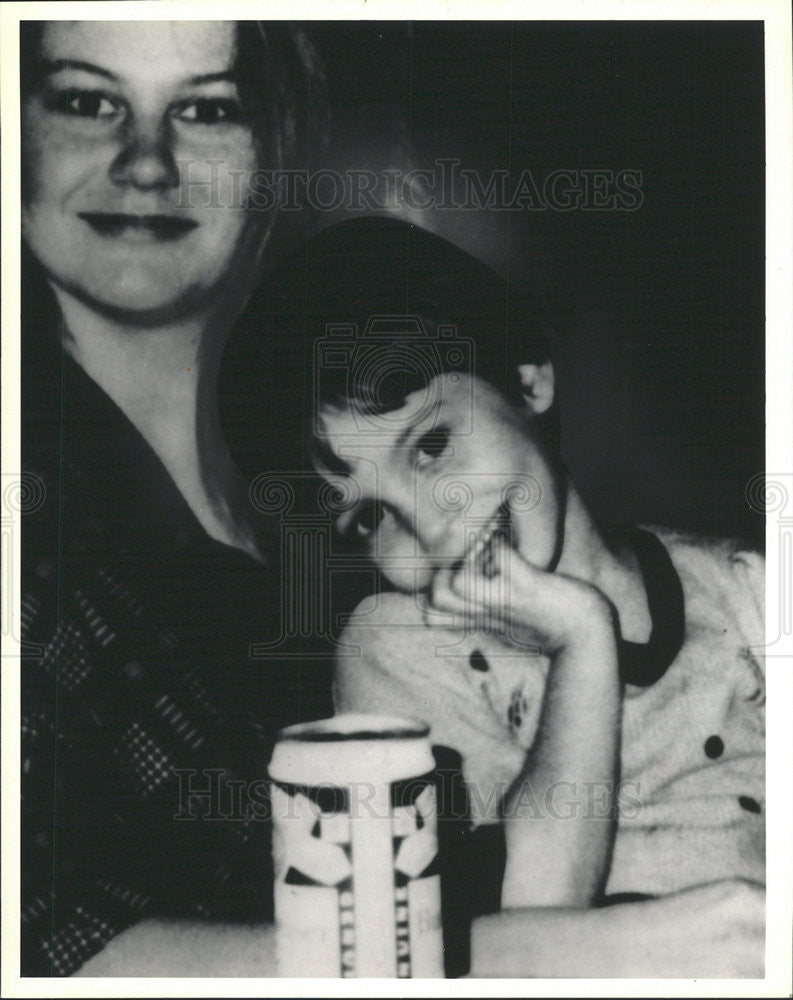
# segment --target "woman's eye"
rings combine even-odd
[[[57,93],[54,98],[54,106],[63,113],[74,116],[101,121],[109,121],[116,117],[121,111],[120,105],[117,101],[100,91],[76,90],[69,88]]]
[[[182,105],[176,113],[176,117],[183,121],[191,124],[208,125],[222,124],[237,122],[241,119],[241,109],[239,103],[233,99],[201,98]]]
[[[450,436],[449,431],[445,428],[437,428],[421,436],[418,440],[416,446],[419,452],[426,457],[437,458],[441,456],[446,450]]]

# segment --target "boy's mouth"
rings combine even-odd
[[[498,540],[502,540],[513,549],[517,550],[517,540],[513,529],[512,514],[509,497],[499,505],[494,514],[477,535],[468,554],[473,556],[479,571],[484,575],[490,577],[495,576],[499,572],[494,551],[495,546]]]
[[[487,536],[486,540],[492,541],[498,537],[502,537],[509,545],[513,546],[512,513],[508,498],[499,506],[491,519],[480,534],[482,536]]]

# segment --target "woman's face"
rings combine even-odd
[[[23,233],[30,249],[51,276],[84,302],[116,312],[167,316],[206,306],[232,268],[253,221],[245,206],[253,173],[259,164],[253,134],[243,115],[235,75],[237,38],[235,22],[88,22],[47,22],[41,41],[41,73],[23,100]]]

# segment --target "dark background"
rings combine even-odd
[[[764,467],[764,140],[763,29],[762,22],[412,22],[339,22],[307,25],[326,62],[332,103],[334,143],[326,162],[336,168],[430,167],[438,157],[459,157],[464,168],[509,170],[514,183],[525,168],[540,180],[554,169],[641,170],[643,203],[637,211],[432,211],[419,221],[484,259],[533,292],[561,329],[554,353],[562,402],[564,454],[574,477],[597,513],[610,522],[635,521],[762,538],[762,518],[746,504],[746,483]]]

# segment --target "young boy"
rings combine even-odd
[[[334,682],[337,709],[407,714],[431,724],[433,742],[459,752],[476,825],[505,820],[507,861],[501,906],[587,906],[606,897],[661,895],[730,878],[764,883],[764,674],[756,654],[763,643],[763,560],[733,543],[697,538],[666,530],[606,530],[596,523],[561,462],[556,435],[555,385],[546,341],[525,300],[509,299],[509,287],[483,266],[424,232],[381,220],[349,223],[319,238],[312,265],[306,317],[318,337],[327,323],[355,321],[357,333],[318,353],[315,463],[353,498],[338,518],[337,529],[377,566],[385,587],[357,607],[344,634]]]
[[[763,971],[764,795],[763,674],[753,652],[763,643],[762,559],[732,544],[696,538],[665,530],[606,530],[596,523],[561,462],[557,397],[546,332],[535,308],[480,262],[426,232],[390,219],[362,219],[330,228],[311,241],[295,265],[272,277],[252,302],[224,363],[222,382],[229,400],[226,432],[241,467],[289,483],[289,468],[297,474],[285,517],[321,534],[305,566],[291,570],[290,584],[315,587],[332,570],[334,604],[311,605],[312,624],[323,607],[334,636],[341,607],[357,607],[337,645],[336,708],[413,716],[430,723],[434,744],[460,756],[475,833],[448,863],[463,884],[460,898],[484,890],[473,912],[502,911],[473,922],[472,974],[482,976],[757,976]],[[325,489],[324,514],[318,518],[304,470],[313,462],[336,491]],[[508,858],[485,853],[483,878],[469,877],[481,846],[498,849],[503,826]],[[335,543],[324,534],[329,511],[336,523]],[[340,590],[358,575],[357,600]]]

